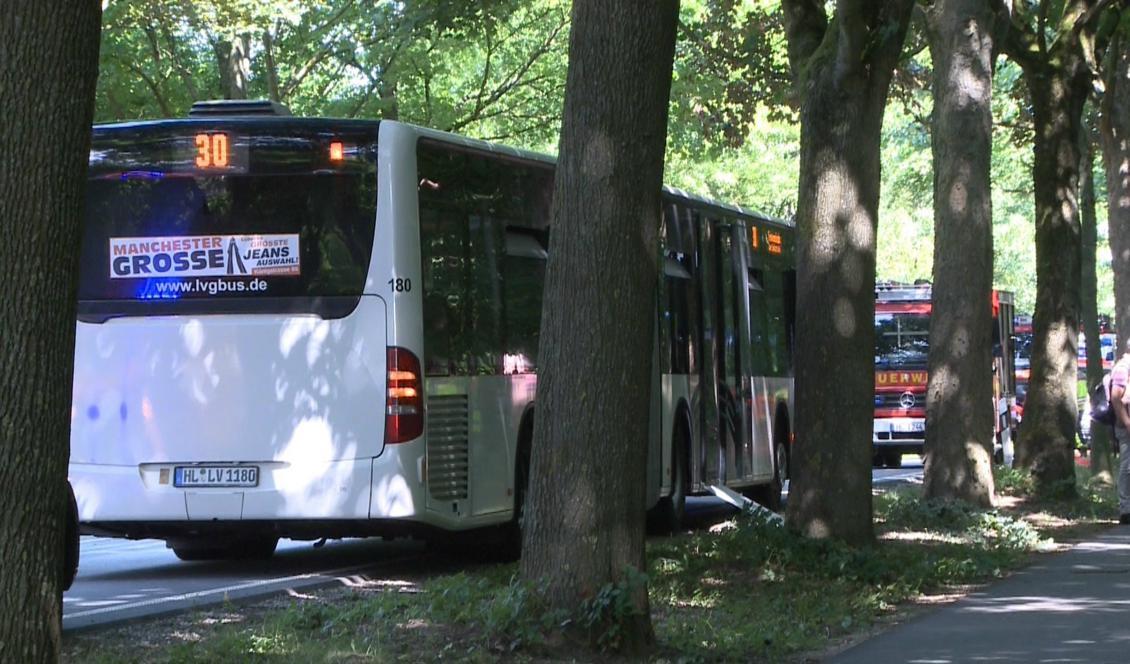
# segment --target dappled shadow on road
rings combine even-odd
[[[315,550],[313,544],[288,548],[280,548],[274,556],[267,560],[235,560],[196,562],[186,562],[171,560],[168,564],[82,575],[82,582],[137,581],[155,580],[174,581],[179,579],[224,578],[259,578],[314,573],[327,569],[359,565],[369,563],[378,564],[383,560],[411,554],[426,556],[426,549],[422,543],[405,540],[386,542],[376,538],[343,540]]]
[[[1130,651],[1130,528],[1112,527],[1098,534],[1094,540],[1079,545],[1065,553],[1048,557],[1002,581],[953,604],[928,613],[843,653],[830,661],[841,663],[888,661],[947,663],[977,661],[1012,662],[1126,662]]]

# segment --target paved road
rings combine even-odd
[[[921,482],[923,470],[922,458],[915,455],[904,455],[902,468],[896,469],[875,468],[872,473],[874,486],[895,482]]]
[[[246,599],[310,586],[349,582],[354,576],[379,577],[382,570],[394,566],[424,574],[436,567],[436,561],[420,543],[408,541],[385,542],[378,539],[332,541],[316,550],[310,542],[282,541],[275,556],[270,561],[227,561],[182,563],[161,542],[82,537],[80,567],[74,587],[64,595],[64,630],[72,630],[233,600]],[[690,498],[687,515],[690,527],[705,528],[729,517],[733,508],[716,498]],[[876,469],[873,474],[875,484],[920,480],[922,469],[917,457],[907,456],[902,470]]]
[[[422,544],[408,541],[385,542],[377,539],[335,541],[316,550],[310,542],[282,541],[274,558],[268,561],[181,562],[161,541],[150,540],[139,541],[82,537],[80,569],[74,585],[64,595],[64,631],[175,611],[191,607],[266,595],[286,590],[338,582],[346,584],[359,575],[375,576],[384,567],[415,560],[424,564],[428,556]]]
[[[838,664],[906,663],[911,664],[946,664],[962,662],[1029,663],[1124,663],[1130,661],[1130,526],[1116,526],[1065,553],[1041,558],[1036,564],[959,601],[922,614],[844,652],[828,661]]]

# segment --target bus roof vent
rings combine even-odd
[[[189,117],[245,116],[291,116],[290,111],[284,104],[267,100],[208,100],[195,102],[188,113]]]

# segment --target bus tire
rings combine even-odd
[[[532,411],[525,416],[520,424],[515,458],[514,477],[514,496],[513,513],[510,523],[503,527],[501,546],[497,547],[502,560],[520,560],[522,547],[524,507],[529,487],[531,450],[534,424],[534,415]]]
[[[777,440],[774,445],[773,458],[774,462],[773,477],[768,483],[753,487],[747,496],[760,505],[774,512],[780,512],[783,505],[782,499],[784,475],[787,470],[787,451],[781,441]]]
[[[65,529],[65,544],[60,583],[61,590],[68,590],[72,585],[77,574],[80,554],[80,536],[78,520],[77,502],[72,488],[68,481],[67,486],[67,503]]]
[[[689,436],[684,419],[680,414],[676,421],[672,444],[671,490],[668,495],[661,497],[657,504],[648,512],[648,530],[656,534],[670,534],[678,531],[682,527],[685,517],[687,491]]]
[[[270,536],[243,539],[221,544],[202,544],[197,540],[172,540],[168,544],[178,559],[185,561],[246,560],[266,560],[272,557],[277,547],[278,538]]]

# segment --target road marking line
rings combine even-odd
[[[374,565],[370,563],[349,566],[331,570],[298,575],[253,581],[217,588],[151,599],[142,601],[97,608],[64,615],[64,623],[70,620],[113,612],[148,607],[173,602],[189,601],[219,594],[225,594],[269,585],[313,579],[323,577],[327,580],[332,580],[338,576],[354,571],[373,569]],[[419,556],[405,556],[380,562],[380,566],[411,560]]]

